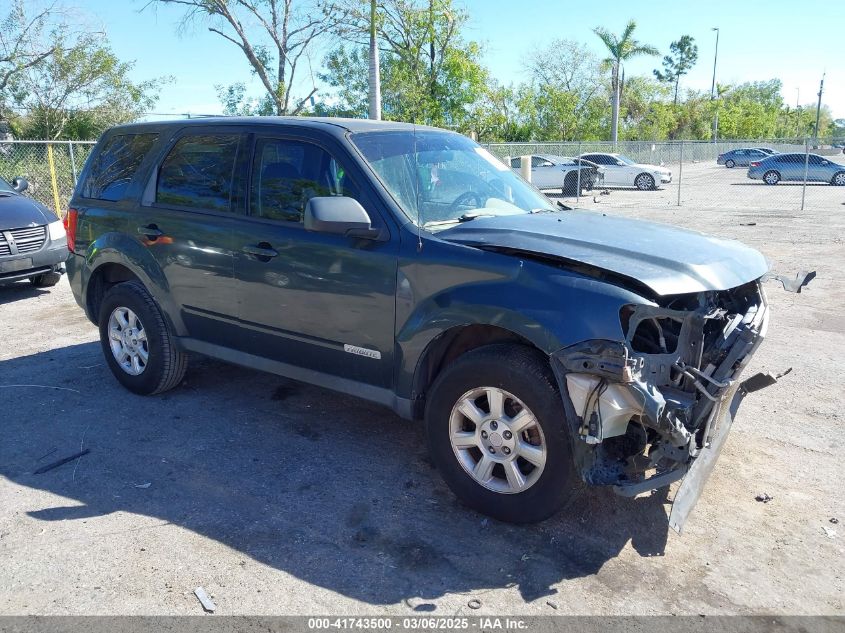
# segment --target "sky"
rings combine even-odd
[[[579,0],[454,0],[471,15],[464,35],[484,45],[484,62],[494,76],[505,85],[525,80],[524,60],[534,47],[544,47],[556,38],[574,39],[600,55],[603,46],[591,30],[598,25],[620,33],[629,18],[637,21],[636,38],[667,53],[670,42],[686,34],[693,36],[699,48],[699,62],[682,81],[682,87],[710,91],[716,40],[712,27],[720,28],[716,81],[729,84],[778,78],[783,82],[783,99],[793,107],[800,95],[801,106],[815,105],[822,73],[827,71],[823,102],[830,107],[835,118],[845,118],[845,50],[841,20],[828,19],[839,0],[761,0],[607,0],[590,3]],[[162,88],[156,112],[164,114],[217,114],[222,111],[214,85],[244,81],[255,96],[262,92],[240,50],[201,24],[179,30],[182,12],[177,6],[141,10],[148,0],[74,0],[82,16],[106,32],[117,55],[124,60],[136,60],[132,78],[139,80],[170,74],[176,81]],[[626,65],[626,74],[651,74],[662,58],[637,58]],[[306,64],[299,83],[302,93],[310,91],[312,80]],[[312,70],[317,75],[326,47],[312,54]]]

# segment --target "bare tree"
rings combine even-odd
[[[238,47],[246,57],[253,71],[260,80],[278,115],[298,115],[316,91],[316,86],[305,97],[295,100],[292,93],[300,61],[315,41],[327,34],[342,28],[350,13],[347,3],[327,0],[149,0],[144,8],[157,5],[181,5],[187,8],[183,22],[187,23],[204,18],[211,19],[212,25],[207,28]],[[269,46],[263,45],[264,40],[270,42]]]

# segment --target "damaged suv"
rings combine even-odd
[[[739,383],[739,376],[765,335],[769,314],[762,283],[769,274],[766,258],[741,244],[665,226],[557,207],[473,141],[455,133],[407,124],[338,119],[228,118],[121,126],[107,132],[90,155],[68,212],[68,275],[76,300],[99,328],[104,356],[117,379],[133,393],[157,394],[180,384],[190,354],[202,354],[318,385],[387,405],[404,418],[425,420],[431,455],[448,485],[468,506],[507,522],[534,522],[553,515],[573,495],[578,479],[632,496],[683,479],[669,522],[679,531],[711,470],[742,397],[774,381],[766,374]]]

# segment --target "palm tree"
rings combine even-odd
[[[618,139],[619,106],[621,95],[620,84],[620,74],[623,62],[640,55],[659,55],[659,51],[655,47],[641,43],[633,38],[633,34],[636,28],[635,20],[629,20],[620,37],[612,33],[603,27],[595,27],[594,32],[602,41],[611,55],[603,61],[612,69],[612,118],[611,139],[615,144]]]

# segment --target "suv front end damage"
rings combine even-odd
[[[775,382],[772,378],[756,376],[740,385],[738,377],[765,336],[770,312],[759,280],[732,289],[662,297],[661,302],[623,306],[619,313],[624,341],[593,340],[566,347],[553,354],[553,362],[576,437],[575,458],[583,479],[589,484],[610,485],[621,495],[632,496],[685,479],[675,498],[669,525],[679,532],[692,509],[720,451],[738,405],[746,393]]]

